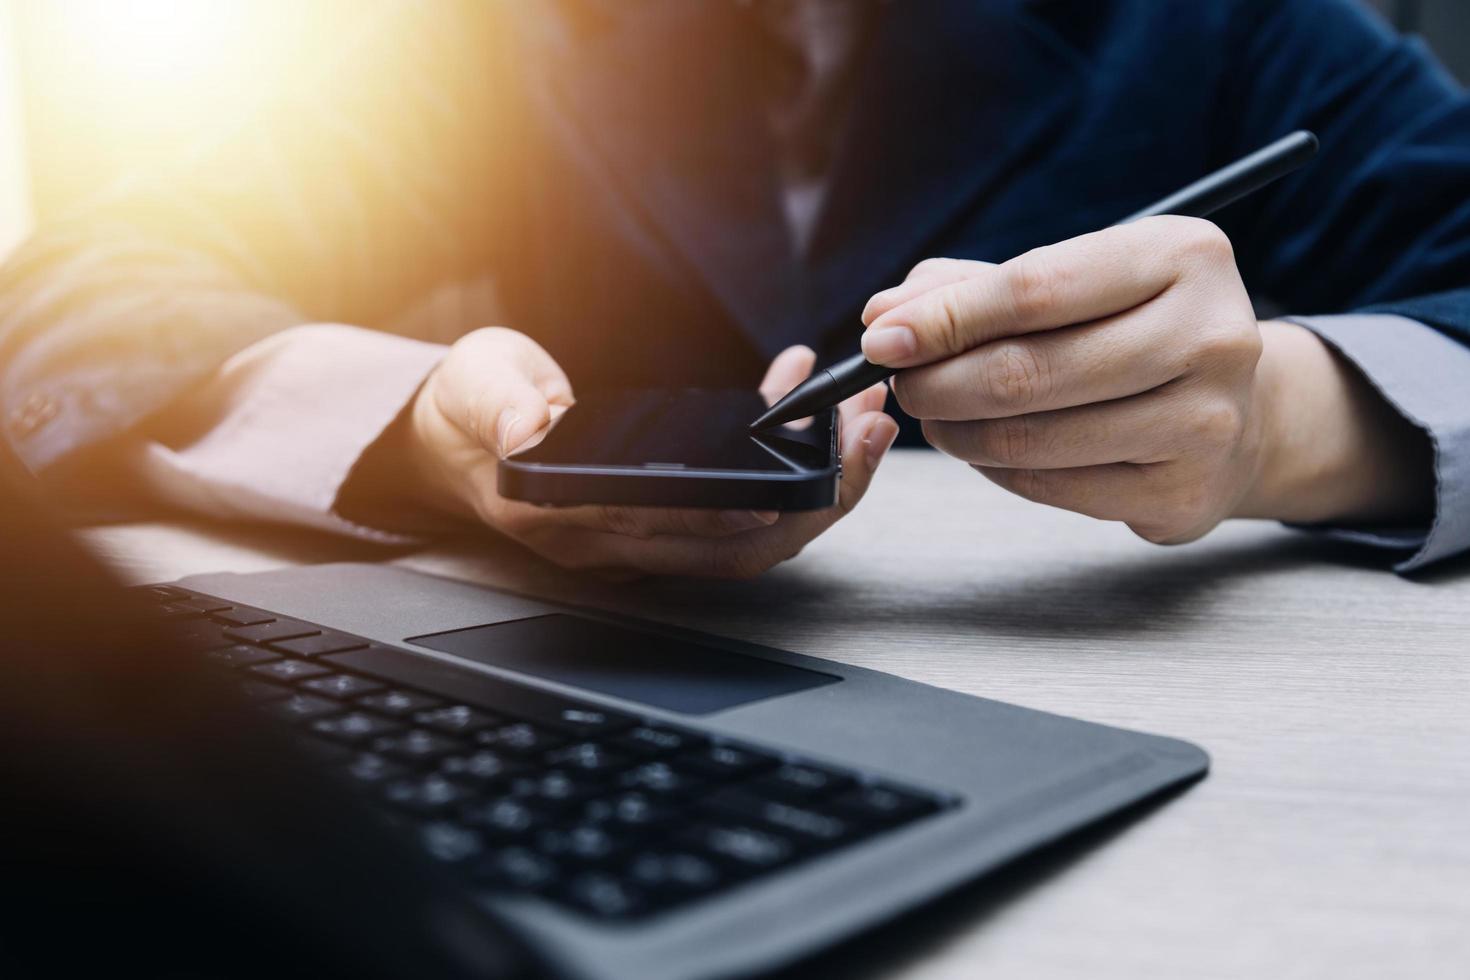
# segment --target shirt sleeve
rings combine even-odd
[[[1286,318],[1307,328],[1355,366],[1384,399],[1409,421],[1427,433],[1434,451],[1435,513],[1428,528],[1392,528],[1315,526],[1305,529],[1340,539],[1402,551],[1409,555],[1394,566],[1397,571],[1408,572],[1470,548],[1470,349],[1433,328],[1405,317],[1383,314],[1350,314],[1346,315]]]
[[[213,517],[293,523],[387,543],[403,543],[414,539],[347,520],[334,509],[339,493],[358,459],[398,416],[448,349],[443,346],[352,326],[316,324],[292,328],[255,343],[228,360],[201,388],[173,405],[162,422],[138,448],[133,458],[144,490],[157,500]]]

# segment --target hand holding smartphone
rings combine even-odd
[[[605,504],[629,506],[803,511],[829,508],[837,502],[841,468],[837,411],[827,409],[805,425],[779,427],[752,433],[748,423],[767,408],[758,392],[738,389],[611,389],[582,394],[538,446],[499,462],[499,493],[510,499],[549,505]]]
[[[506,328],[484,328],[462,337],[426,379],[396,434],[384,442],[385,486],[400,488],[381,505],[392,514],[396,500],[494,530],[560,566],[619,576],[646,574],[688,577],[751,577],[791,557],[857,505],[898,427],[881,409],[886,392],[878,385],[839,405],[840,433],[829,414],[807,428],[776,431],[753,443],[746,427],[754,416],[809,375],[816,356],[806,347],[789,348],[773,360],[759,392],[599,392],[591,383],[577,391],[549,354],[529,338]],[[836,438],[846,461],[838,473]]]

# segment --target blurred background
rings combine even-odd
[[[215,129],[247,113],[278,85],[306,84],[314,62],[331,56],[340,26],[372,9],[370,0],[71,0],[0,0],[0,258],[29,233],[31,226],[86,198],[117,174],[148,170],[152,162],[175,158]],[[1460,79],[1470,79],[1470,0],[1365,0],[1404,30],[1422,34]]]

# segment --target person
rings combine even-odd
[[[1125,0],[712,0],[363,6],[311,80],[284,86],[176,171],[129,186],[43,230],[0,273],[0,356],[8,434],[28,464],[61,491],[124,478],[155,499],[218,516],[289,521],[388,541],[465,521],[482,523],[569,567],[669,574],[752,575],[790,556],[857,503],[898,429],[875,389],[845,405],[841,503],[817,515],[532,507],[498,497],[496,459],[535,442],[579,391],[606,384],[760,384],[769,398],[860,345],[872,360],[904,369],[892,384],[906,440],[922,437],[1018,495],[1127,525],[1152,542],[1188,542],[1230,517],[1268,517],[1379,545],[1407,571],[1470,547],[1470,206],[1470,101],[1417,42],[1401,39],[1353,0],[1226,0],[1206,5]],[[1205,222],[1165,217],[1098,232],[1132,210],[1297,127],[1317,131],[1324,149],[1311,168]]]

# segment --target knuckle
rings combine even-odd
[[[1177,227],[1176,252],[1186,259],[1213,262],[1228,260],[1233,262],[1234,256],[1233,246],[1229,237],[1219,226],[1209,220],[1194,218],[1179,218],[1175,223]]]
[[[1042,358],[1033,345],[1015,341],[1001,343],[984,360],[980,381],[983,395],[993,407],[1011,410],[1024,410],[1042,396],[1046,377],[1046,370]]]
[[[939,274],[947,267],[947,260],[940,258],[927,258],[914,265],[905,278],[910,279]]]
[[[478,392],[463,404],[462,426],[465,432],[480,447],[488,448],[496,445],[498,438],[497,427],[502,406],[496,392],[487,389]]]
[[[1027,468],[1017,469],[1004,469],[986,466],[982,464],[972,464],[972,468],[1008,492],[1027,500],[1040,503],[1047,503],[1049,494],[1053,489],[1047,471]]]
[[[941,348],[948,354],[957,354],[965,350],[965,315],[961,299],[953,288],[938,291],[934,312],[934,326],[936,337]]]
[[[1056,274],[1046,261],[1032,253],[1007,265],[1003,285],[1011,312],[1017,323],[1029,323],[1040,319],[1055,306],[1059,293],[1059,285]]]
[[[1259,328],[1254,322],[1246,323],[1228,324],[1215,329],[1202,331],[1196,341],[1197,355],[1205,364],[1228,365],[1248,365],[1253,367],[1261,355],[1262,343]]]
[[[622,536],[644,539],[650,536],[647,530],[627,508],[612,506],[601,506],[598,512],[598,520],[610,533]]]
[[[982,458],[1000,466],[1014,467],[1023,463],[1029,458],[1035,440],[1032,426],[1025,415],[984,421],[978,424],[974,432],[975,447]]]
[[[1180,543],[1195,539],[1203,533],[1202,529],[1212,524],[1213,500],[1208,488],[1200,480],[1183,480],[1177,482],[1165,493],[1154,519],[1150,523],[1153,536],[1147,539],[1159,543]]]
[[[1203,444],[1213,447],[1231,446],[1238,442],[1244,430],[1244,413],[1236,404],[1223,400],[1212,400],[1197,408],[1193,414],[1193,436]]]

